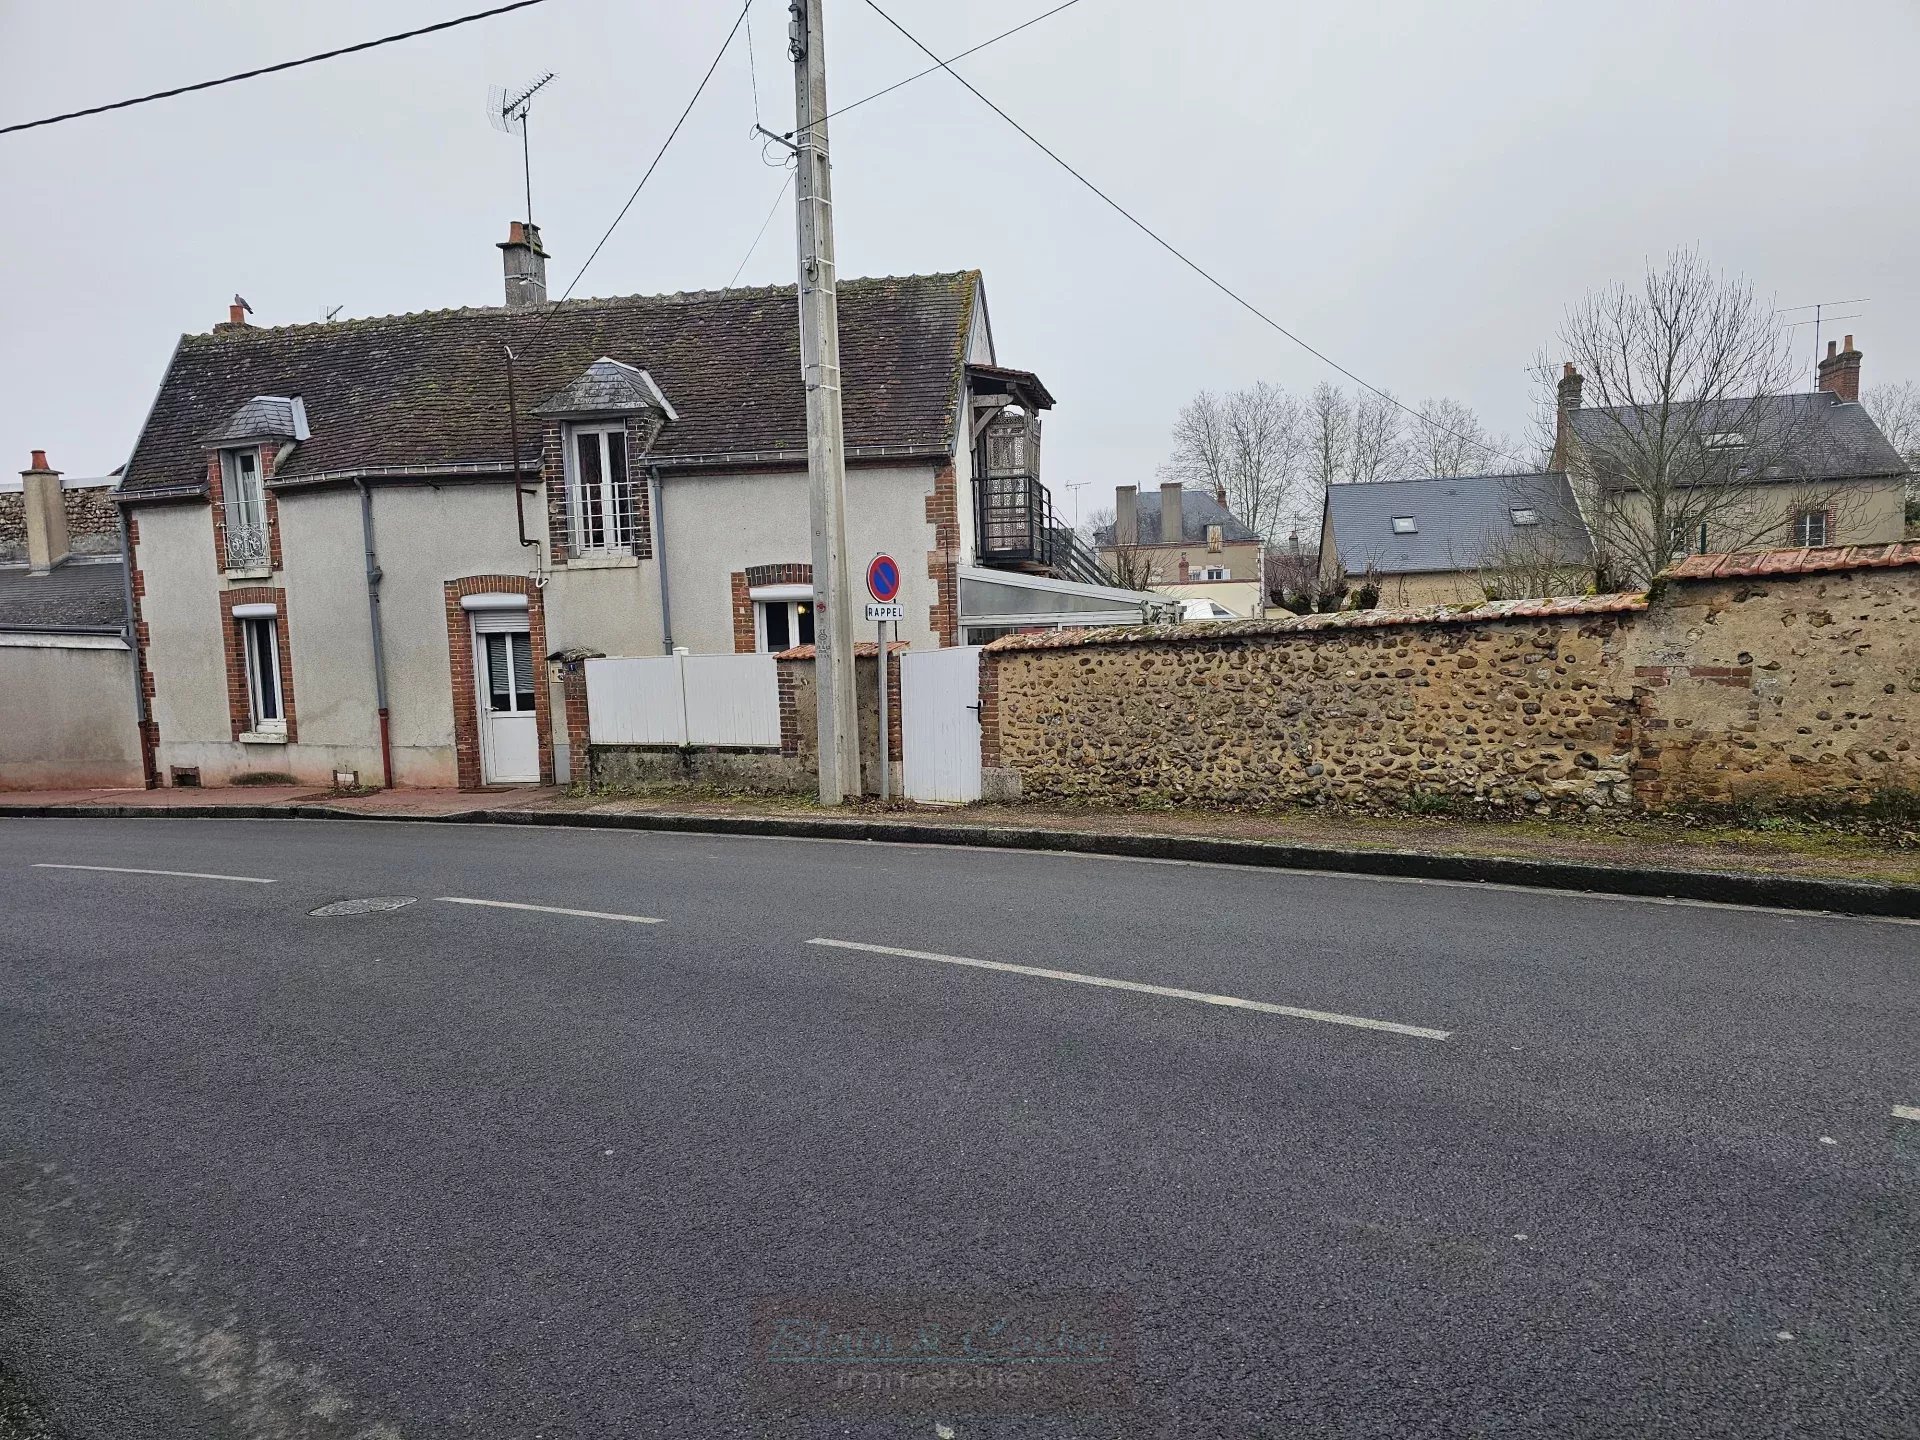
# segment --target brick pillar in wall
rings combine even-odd
[[[753,653],[756,649],[756,639],[753,608],[746,571],[737,571],[730,574],[731,611],[733,639],[735,653]]]
[[[590,757],[590,717],[585,668],[586,659],[600,657],[570,653],[563,664],[563,697],[572,783],[591,790]]]
[[[981,761],[983,769],[995,769],[1001,766],[1001,745],[999,703],[1000,660],[990,645],[980,655],[979,690],[981,741]]]
[[[951,461],[942,464],[935,472],[933,486],[925,501],[925,518],[934,528],[935,548],[927,554],[927,574],[934,583],[935,599],[929,610],[929,625],[940,646],[952,646],[960,642],[958,572],[961,543],[956,475]]]
[[[800,743],[797,689],[797,671],[792,663],[777,663],[776,674],[780,729],[780,751],[783,756],[797,756],[800,752]]]

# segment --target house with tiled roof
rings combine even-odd
[[[1214,619],[1252,619],[1265,615],[1265,544],[1262,537],[1231,512],[1224,494],[1185,486],[1176,481],[1162,483],[1155,494],[1130,485],[1116,487],[1113,520],[1093,531],[1095,548],[1107,568],[1128,581],[1182,602],[1190,617]]]
[[[237,305],[223,324],[179,340],[119,488],[131,535],[155,767],[160,782],[216,784],[253,775],[425,785],[534,782],[565,775],[565,713],[546,661],[563,653],[781,652],[814,639],[805,401],[794,286],[545,303],[545,251],[537,228],[516,221],[504,245],[507,305],[281,327],[254,326]],[[1054,513],[1038,471],[1040,415],[1054,399],[1034,374],[1000,365],[979,272],[840,281],[838,298],[849,552],[858,567],[878,551],[902,561],[900,639],[922,649],[993,638],[1009,608],[1064,624],[1106,577]]]

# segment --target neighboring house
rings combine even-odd
[[[117,475],[94,477],[61,476],[62,506],[70,548],[75,555],[120,555],[119,518],[114,501]],[[26,563],[27,556],[26,481],[22,476],[0,477],[0,566]]]
[[[1492,588],[1504,599],[1577,592],[1591,574],[1592,550],[1565,474],[1533,473],[1332,485],[1325,496],[1320,550],[1322,586],[1379,583],[1381,606],[1392,607],[1481,602]]]
[[[562,652],[779,651],[814,639],[804,384],[793,286],[545,304],[545,255],[537,228],[514,222],[504,252],[508,305],[258,329],[235,307],[227,322],[179,342],[123,479],[160,781],[213,784],[256,775],[414,785],[525,783],[565,777],[567,719],[546,661]],[[979,272],[844,281],[838,286],[851,583],[877,551],[893,554],[903,569],[901,638],[921,648],[1000,634],[1011,588],[1024,626],[1079,623],[1096,565],[1055,520],[1038,468],[1039,413],[1054,402],[1036,376],[999,366]]]
[[[145,779],[136,716],[135,668],[128,625],[128,577],[118,549],[117,521],[110,504],[105,508],[112,553],[78,553],[82,543],[99,548],[98,531],[73,536],[68,523],[76,492],[90,497],[100,486],[68,487],[37,450],[10,497],[18,496],[18,560],[0,561],[0,788],[139,787]]]
[[[1904,505],[1908,466],[1859,402],[1862,355],[1848,335],[1818,365],[1818,389],[1812,393],[1723,399],[1704,405],[1584,407],[1582,378],[1569,363],[1558,386],[1558,418],[1553,467],[1569,471],[1596,548],[1624,571],[1647,569],[1637,558],[1768,548],[1876,545],[1900,541],[1905,529]],[[1656,464],[1672,477],[1664,547],[1653,540],[1649,498],[1634,478]],[[1620,581],[1644,581],[1646,575],[1621,573]]]
[[[1104,566],[1125,584],[1140,586],[1182,602],[1207,601],[1229,612],[1231,618],[1257,618],[1266,613],[1264,543],[1258,535],[1230,512],[1223,496],[1185,488],[1178,481],[1161,484],[1158,493],[1141,494],[1136,486],[1116,487],[1114,522],[1095,531],[1095,547]]]

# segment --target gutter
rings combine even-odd
[[[377,716],[384,788],[392,789],[394,785],[387,678],[381,613],[380,584],[383,577],[377,558],[374,534],[370,489],[364,480],[358,482],[365,557],[365,575],[369,609],[377,707]]]
[[[674,649],[672,630],[667,565],[663,502],[663,492],[658,463],[649,463],[647,470],[653,528],[653,557],[658,573],[661,612],[662,654],[671,655]]]

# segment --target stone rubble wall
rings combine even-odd
[[[112,487],[99,485],[64,490],[63,495],[71,549],[75,554],[104,554],[117,552],[119,547],[117,514]],[[0,491],[0,563],[25,563],[27,553],[25,500],[21,490]]]
[[[1831,568],[1857,552],[1780,552],[1825,569],[1740,576],[1676,574],[1648,597],[1612,596],[1233,624],[1008,637],[987,648],[982,682],[983,764],[1012,775],[1024,797],[1116,802],[1468,807],[1541,814],[1810,800],[1868,800],[1891,791],[1920,791],[1920,546],[1890,547],[1880,567]]]

